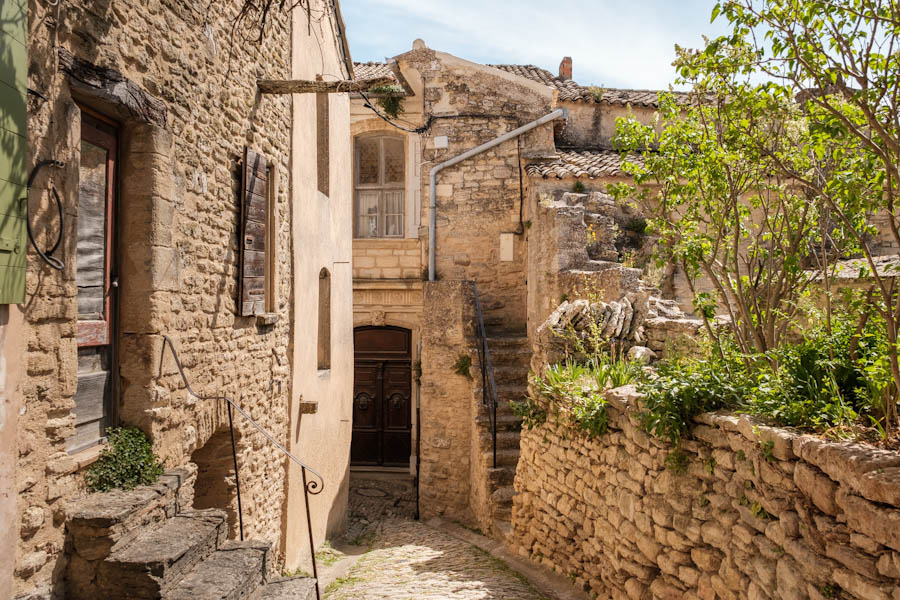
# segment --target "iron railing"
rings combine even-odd
[[[228,415],[233,457],[238,513],[240,540],[244,540],[242,509],[237,454],[236,449],[232,411],[236,410],[244,418],[283,454],[300,467],[303,485],[310,553],[317,600],[321,599],[320,594],[310,512],[309,496],[319,494],[324,488],[324,478],[314,469],[304,463],[291,453],[261,426],[257,423],[237,404],[230,398],[226,396],[202,396],[193,391],[188,381],[182,364],[172,341],[168,336],[163,335],[164,342],[169,346],[186,391],[194,398],[203,401],[213,400],[226,402]],[[313,474],[317,479],[308,480],[307,472]]]
[[[482,402],[487,411],[490,424],[492,441],[493,467],[497,468],[497,415],[498,397],[490,351],[487,339],[480,299],[476,283],[472,280],[474,299],[477,321],[476,334],[479,340],[478,353],[482,377]]]

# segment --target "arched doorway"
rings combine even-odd
[[[411,335],[409,330],[397,327],[383,327],[365,326],[354,329],[354,353],[355,359],[354,378],[353,423],[351,450],[351,466],[367,466],[404,467],[409,465],[411,450]]]

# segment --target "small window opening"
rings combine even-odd
[[[328,197],[330,186],[330,168],[329,159],[330,155],[329,138],[329,97],[327,93],[316,93],[317,139],[317,172],[318,190]]]
[[[324,267],[319,274],[318,305],[318,356],[317,361],[319,370],[325,370],[330,369],[331,353],[331,284],[329,271]]]

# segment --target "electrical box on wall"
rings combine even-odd
[[[3,0],[0,4],[0,304],[14,304],[24,302],[25,293],[27,188],[26,151],[27,127],[26,123],[27,71],[26,47],[27,39],[27,0]]]

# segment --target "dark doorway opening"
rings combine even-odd
[[[351,466],[366,466],[404,467],[409,465],[411,450],[411,339],[410,330],[397,327],[375,327],[367,326],[354,329],[354,378],[353,423],[351,450]]]

